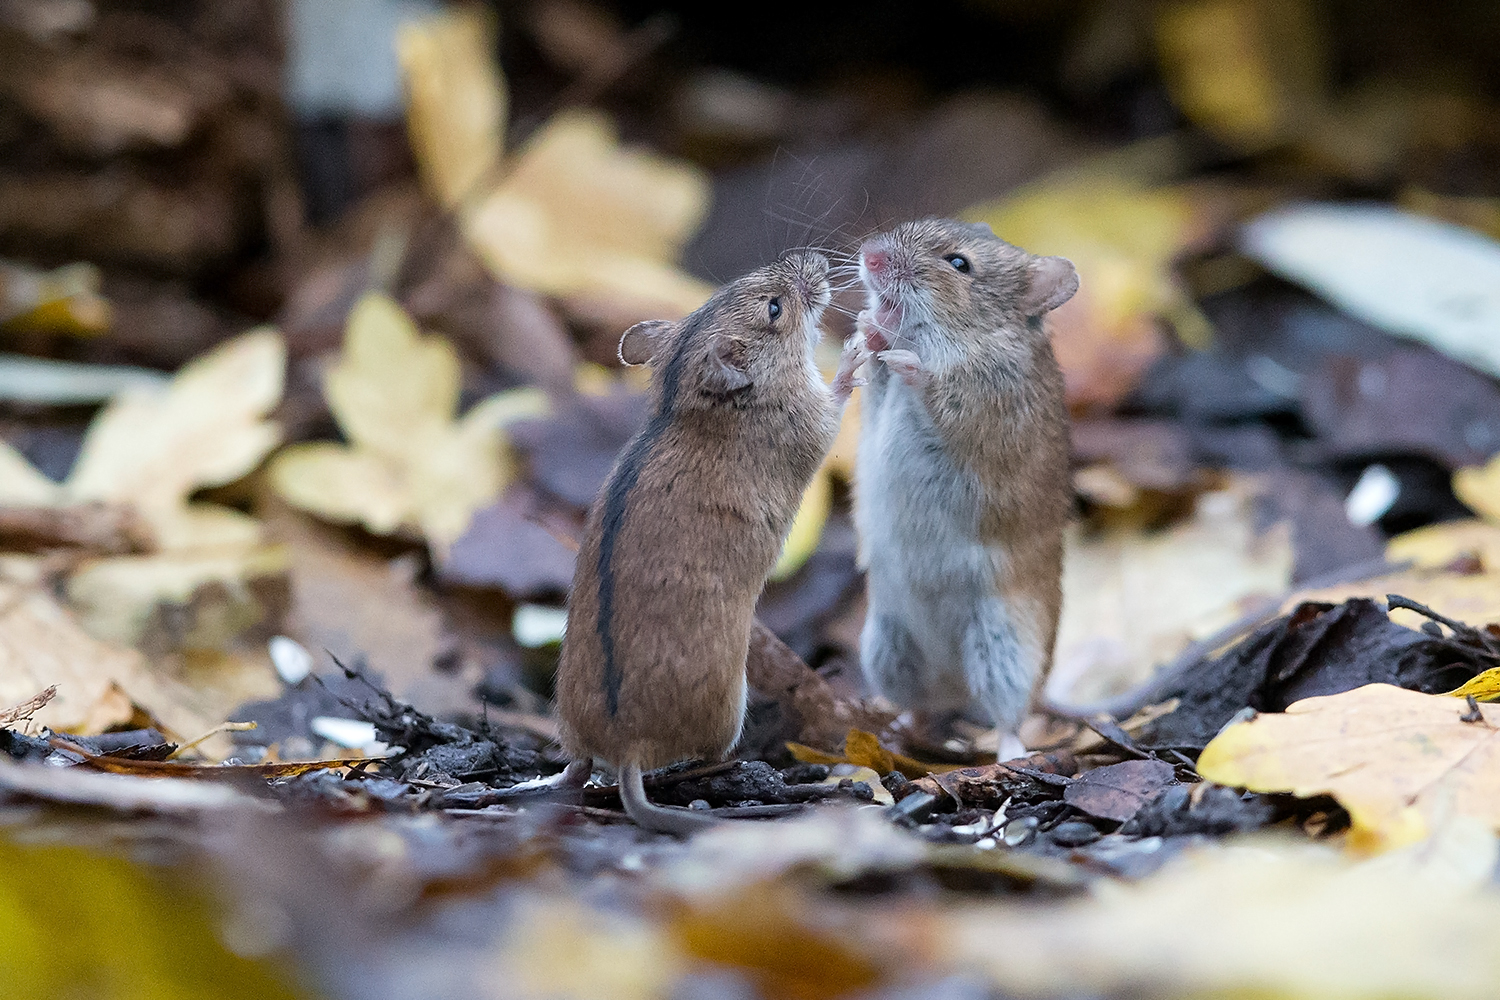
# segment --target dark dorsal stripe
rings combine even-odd
[[[712,311],[712,303],[687,321],[672,356],[661,373],[662,394],[658,408],[642,432],[631,442],[621,459],[615,474],[607,484],[603,502],[598,562],[599,598],[597,626],[604,658],[603,676],[607,711],[612,718],[617,712],[622,676],[616,660],[612,624],[615,584],[613,568],[614,548],[625,518],[629,494],[634,488],[656,442],[670,425],[673,418],[680,377],[688,351],[697,339],[696,334]]]

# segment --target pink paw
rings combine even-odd
[[[875,357],[905,382],[909,386],[918,387],[926,383],[929,373],[918,356],[910,350],[887,350],[876,351]]]
[[[854,388],[867,384],[867,380],[857,376],[857,371],[871,358],[871,353],[864,343],[862,338],[857,332],[845,344],[841,353],[839,366],[832,384],[832,389],[839,402],[847,401]]]
[[[869,309],[859,312],[856,322],[856,336],[862,336],[866,347],[872,352],[878,352],[886,350],[890,347],[890,340],[886,333],[876,326],[873,313]]]

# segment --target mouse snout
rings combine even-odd
[[[820,297],[826,287],[829,270],[829,264],[826,257],[817,253],[806,253],[798,256],[795,261],[796,267],[793,278],[797,291],[803,299],[810,302]]]
[[[880,288],[888,288],[892,283],[911,277],[909,261],[899,248],[884,240],[873,240],[861,246],[860,257],[863,272],[873,284]]]
[[[890,254],[887,250],[875,247],[867,246],[861,250],[862,261],[867,271],[876,276],[885,276],[890,269],[891,262]]]

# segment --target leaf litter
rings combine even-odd
[[[827,94],[804,84],[702,71],[694,19],[627,26],[587,3],[541,3],[504,26],[468,7],[409,24],[398,35],[407,135],[360,123],[316,142],[365,143],[349,162],[399,165],[331,230],[296,221],[289,154],[231,167],[196,150],[293,148],[244,89],[266,43],[213,2],[200,25],[149,11],[53,29],[5,14],[39,80],[73,80],[71,112],[14,87],[44,144],[36,169],[73,171],[68,205],[127,147],[109,199],[143,208],[141,163],[169,178],[192,162],[191,228],[70,221],[33,196],[21,228],[63,255],[2,266],[6,346],[39,363],[68,357],[74,395],[0,411],[0,707],[0,862],[15,912],[98,916],[96,962],[199,993],[189,966],[146,962],[159,939],[272,996],[253,970],[297,968],[301,995],[635,996],[1344,995],[1487,996],[1481,945],[1434,937],[1491,920],[1496,849],[1482,748],[1495,688],[1495,385],[1467,298],[1449,281],[1489,246],[1408,213],[1487,227],[1483,184],[1442,156],[1483,158],[1483,99],[1392,73],[1332,83],[1337,45],[1301,2],[1179,2],[1100,47],[1109,4],[1070,22],[1061,111],[1011,93],[938,93],[864,76]],[[603,369],[625,324],[689,311],[707,296],[726,245],[746,260],[768,208],[735,192],[786,175],[781,149],[819,164],[777,247],[823,241],[836,255],[907,209],[989,218],[1003,237],[1078,261],[1085,286],[1057,333],[1078,427],[1064,637],[1048,697],[1025,727],[1030,756],[996,762],[994,734],[960,719],[935,738],[860,686],[857,639],[864,609],[848,509],[857,408],[808,495],[753,636],[746,738],[730,762],[687,762],[647,777],[657,800],[737,820],[683,844],[626,823],[608,774],[582,790],[564,787],[548,702],[561,606],[582,515],[646,407],[638,380]],[[77,985],[65,948],[27,948],[17,981]],[[190,132],[97,113],[122,82]],[[1293,200],[1348,191],[1405,205],[1339,218]],[[1421,246],[1458,257],[1445,273],[1371,277]],[[152,70],[141,88],[97,42],[112,37]],[[1129,120],[1118,151],[1101,155],[1078,137]],[[43,863],[26,841],[86,844],[91,852]],[[243,71],[210,88],[200,70],[232,49]],[[214,903],[152,893],[188,872]],[[278,675],[274,649],[303,648],[312,668]],[[138,887],[103,898],[114,853]],[[1322,293],[1334,307],[1263,275],[1251,258]],[[1003,12],[954,14],[976,38]],[[256,243],[272,256],[246,265],[225,248]],[[279,311],[284,330],[227,336]],[[138,273],[232,277],[176,286]],[[1355,499],[1366,479],[1386,484],[1381,505]],[[517,624],[536,617],[553,628],[522,643]],[[256,139],[226,143],[218,113]],[[309,210],[330,211],[308,174]],[[0,171],[0,215],[17,184]],[[1456,748],[1436,764],[1416,744]],[[233,198],[200,196],[220,176]]]

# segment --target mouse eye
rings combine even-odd
[[[944,258],[956,270],[962,273],[969,273],[971,269],[970,263],[966,257],[958,254],[950,254]]]
[[[777,319],[781,314],[782,308],[778,297],[770,299],[767,306],[769,318],[773,320]]]

